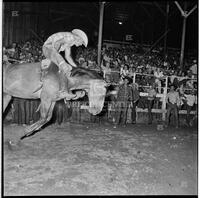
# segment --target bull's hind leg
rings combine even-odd
[[[49,121],[50,121],[51,117],[52,117],[53,109],[55,105],[55,102],[50,101],[52,100],[46,99],[47,100],[41,99],[40,112],[41,116],[39,120],[35,123],[27,127],[25,131],[26,131],[26,134],[19,139],[24,139],[24,138],[32,135],[36,133],[36,131],[37,131],[45,124]]]
[[[10,101],[11,99],[13,97],[5,93],[3,93],[3,112],[4,112]]]

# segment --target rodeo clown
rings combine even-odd
[[[79,46],[84,45],[86,48],[88,44],[88,39],[87,35],[81,30],[79,29],[75,29],[71,31],[73,32],[59,32],[52,35],[46,40],[42,48],[44,56],[48,59],[43,60],[41,65],[42,69],[43,70],[48,68],[50,64],[51,61],[56,64],[59,68],[59,71],[61,71],[61,90],[59,95],[62,99],[63,96],[68,99],[73,99],[76,95],[69,92],[65,87],[65,82],[64,80],[71,75],[72,66],[73,67],[77,67],[76,63],[73,60],[71,56],[71,47],[74,45],[78,47]],[[65,53],[65,58],[68,62],[69,63],[66,62],[60,53],[62,51],[66,52]]]

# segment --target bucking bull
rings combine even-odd
[[[36,99],[40,98],[41,102],[39,107],[40,113],[40,119],[36,122],[26,128],[25,129],[25,134],[20,139],[30,136],[34,134],[45,124],[51,119],[53,110],[55,105],[56,101],[67,98],[61,98],[58,93],[59,93],[61,85],[60,79],[60,73],[57,67],[52,61],[41,83],[41,62],[37,63],[33,63],[13,64],[9,65],[3,69],[3,110],[4,112],[9,103],[12,97],[16,97],[26,99]],[[101,76],[96,72],[84,68],[78,67],[73,69],[70,77],[66,77],[65,82],[66,88],[77,95],[72,99],[75,100],[82,97],[86,94],[88,95],[89,103],[88,111],[92,114],[95,115],[99,114],[102,110],[106,94],[106,90],[107,84]]]

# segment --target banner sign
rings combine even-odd
[[[12,17],[15,17],[19,16],[19,11],[12,11]]]
[[[126,41],[132,41],[133,39],[133,35],[126,35]]]

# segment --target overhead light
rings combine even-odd
[[[118,22],[120,26],[121,25],[124,24],[120,21]]]

